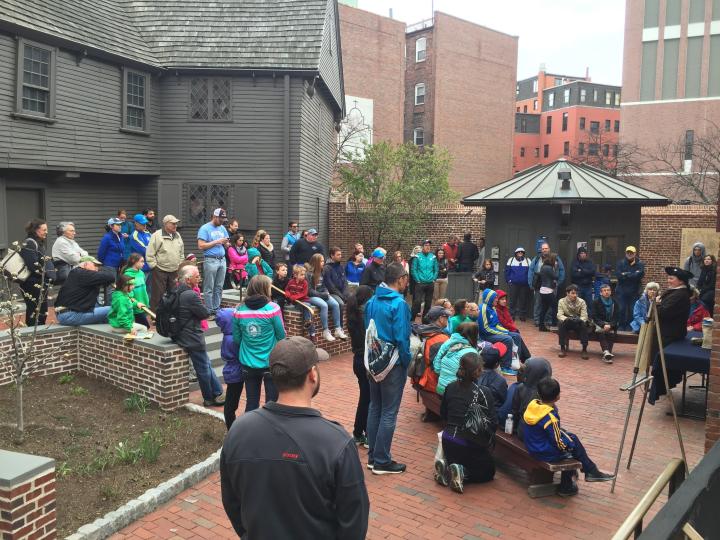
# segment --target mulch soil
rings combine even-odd
[[[155,404],[143,412],[126,410],[125,401],[128,394],[97,379],[74,373],[72,381],[67,381],[68,376],[55,376],[32,379],[24,387],[24,399],[26,427],[24,441],[19,443],[13,421],[16,417],[16,390],[13,385],[0,386],[0,449],[50,457],[56,459],[58,536],[63,537],[74,532],[80,526],[90,522],[176,475],[186,468],[205,459],[222,445],[225,429],[221,421],[183,409],[170,413],[161,412]],[[145,431],[162,444],[156,462],[148,462],[146,458],[119,460],[118,444],[127,450],[137,449]]]

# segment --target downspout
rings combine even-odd
[[[289,220],[290,175],[290,138],[291,134],[290,121],[290,77],[287,73],[284,77],[284,92],[283,115],[283,186],[282,209],[282,227],[285,227]]]

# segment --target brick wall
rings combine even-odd
[[[681,251],[682,228],[715,228],[717,219],[717,206],[683,205],[672,205],[664,207],[647,207],[643,209],[641,215],[639,257],[645,263],[646,269],[645,281],[655,281],[663,285],[665,281],[664,266],[677,264],[679,255]]]
[[[485,235],[485,207],[468,208],[458,204],[432,210],[431,216],[426,225],[415,237],[407,238],[399,248],[407,258],[412,248],[426,238],[430,238],[436,247],[447,241],[449,235],[453,233],[457,234],[462,238],[462,233],[471,232],[474,242]],[[342,199],[336,197],[329,202],[329,217],[330,241],[327,247],[338,246],[343,250],[343,256],[346,260],[354,249],[354,244],[360,241],[364,245],[366,254],[370,254],[376,246],[371,238],[361,238],[354,212]],[[398,249],[398,246],[382,246],[391,251]]]
[[[40,332],[36,338],[36,349],[40,354],[47,353],[48,348],[59,347],[59,351],[46,359],[40,368],[33,372],[33,376],[44,376],[77,369],[78,348],[77,343],[78,337],[76,329],[67,327],[59,327]],[[8,363],[2,362],[0,366],[0,386],[12,382],[13,374]],[[1,339],[0,344],[0,354],[9,353],[11,349],[11,343],[9,339]],[[27,342],[29,331],[23,329],[23,339]]]
[[[0,484],[0,534],[3,540],[46,539],[56,538],[56,502],[54,462],[49,460],[46,469],[30,478],[6,485]]]

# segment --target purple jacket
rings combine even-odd
[[[223,334],[223,338],[221,346],[221,356],[225,363],[223,370],[223,376],[225,384],[238,383],[243,381],[241,364],[239,362],[239,346],[233,341],[233,315],[235,310],[231,308],[224,308],[217,311],[215,321],[217,325],[221,330]]]

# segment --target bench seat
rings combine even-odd
[[[638,335],[633,332],[622,331],[618,331],[616,335],[615,343],[628,344],[637,344],[638,340]],[[567,335],[569,340],[579,340],[579,335],[573,331],[569,331]],[[598,341],[598,334],[595,332],[589,332],[588,337],[589,341]],[[558,327],[551,327],[550,329],[554,334],[558,334]]]

